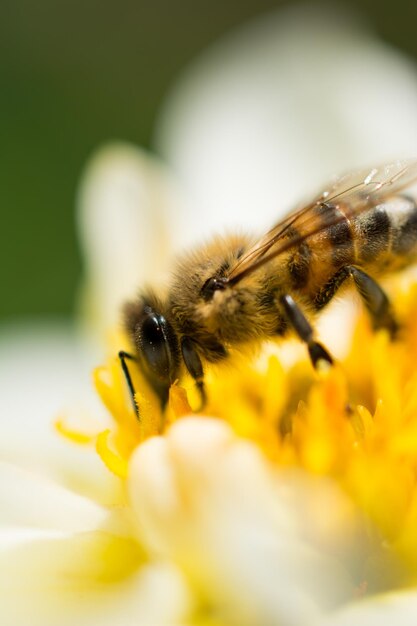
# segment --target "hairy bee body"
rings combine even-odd
[[[180,261],[169,290],[167,313],[179,335],[191,335],[198,341],[203,356],[210,361],[215,361],[224,356],[226,350],[219,348],[238,347],[242,344],[285,335],[289,328],[284,315],[280,315],[280,297],[288,293],[310,313],[319,312],[334,296],[333,279],[344,266],[356,265],[375,277],[398,270],[412,263],[417,258],[417,206],[411,198],[397,197],[350,219],[345,215],[346,207],[326,208],[324,224],[320,225],[322,212],[319,207],[316,214],[318,232],[307,239],[301,229],[291,228],[287,238],[299,238],[302,242],[258,269],[236,286],[217,291],[208,303],[201,296],[202,286],[209,277],[226,275],[228,270],[253,242],[243,236],[217,240]],[[334,223],[330,226],[325,226],[329,221]]]
[[[196,381],[204,400],[203,362],[220,362],[233,350],[260,343],[266,339],[283,337],[292,329],[306,343],[314,365],[321,359],[332,361],[330,355],[314,338],[314,332],[304,313],[314,316],[329,303],[341,286],[354,282],[377,326],[384,326],[394,333],[396,325],[388,299],[374,278],[408,266],[417,259],[417,206],[413,198],[399,193],[417,179],[417,161],[399,162],[371,170],[365,177],[363,172],[346,175],[310,204],[290,214],[260,240],[241,235],[215,239],[178,260],[171,281],[164,294],[149,290],[141,293],[139,298],[125,306],[125,327],[129,334],[142,370],[164,403],[170,385],[186,369]]]

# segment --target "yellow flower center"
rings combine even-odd
[[[374,332],[364,312],[357,320],[347,357],[327,371],[315,373],[307,358],[299,359],[286,370],[275,353],[262,361],[240,357],[223,369],[210,370],[207,374],[208,405],[204,413],[227,421],[239,435],[256,443],[273,463],[281,467],[297,467],[311,474],[331,478],[343,489],[379,535],[379,541],[407,572],[407,582],[412,581],[417,570],[417,361],[417,288],[398,294],[395,300],[401,329],[398,339],[392,342],[384,331]],[[158,401],[134,365],[130,367],[141,417],[137,420],[118,359],[114,357],[94,372],[94,382],[102,400],[114,418],[114,427],[97,434],[96,451],[110,470],[122,478],[126,477],[129,457],[138,444],[153,435],[162,433],[174,421],[192,412],[191,407],[198,404],[191,380],[184,380],[184,386],[172,385],[167,410],[162,414]],[[68,433],[60,422],[60,431],[75,440],[83,441],[80,433]],[[126,340],[118,336],[116,353]],[[367,581],[365,572],[360,587],[366,589]]]

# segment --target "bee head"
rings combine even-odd
[[[129,303],[124,307],[125,326],[136,349],[140,366],[144,375],[164,405],[168,398],[169,386],[178,378],[180,363],[180,353],[178,337],[172,325],[164,314],[161,304],[153,296],[139,297],[138,301]]]

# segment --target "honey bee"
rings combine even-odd
[[[169,287],[162,298],[150,289],[143,291],[136,300],[127,303],[124,308],[124,326],[132,343],[133,353],[119,352],[121,363],[138,417],[140,412],[134,400],[135,393],[127,364],[127,359],[136,360],[164,407],[170,386],[186,369],[195,381],[203,406],[206,399],[204,383],[204,364],[221,362],[231,350],[275,338],[283,338],[292,330],[305,343],[314,367],[322,360],[331,364],[333,360],[326,348],[317,341],[310,321],[328,304],[343,285],[353,283],[361,296],[376,328],[386,327],[393,336],[398,327],[389,299],[376,280],[380,276],[405,267],[417,259],[417,203],[405,190],[417,181],[417,160],[406,160],[350,173],[335,180],[312,201],[287,215],[259,240],[243,235],[215,239],[177,261]]]

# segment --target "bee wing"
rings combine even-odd
[[[373,168],[354,171],[332,180],[327,187],[310,202],[295,210],[278,223],[247,251],[231,269],[228,275],[228,283],[236,283],[250,273],[273,258],[322,230],[342,220],[345,216],[350,218],[381,203],[387,198],[397,194],[402,190],[417,182],[417,158],[407,160],[400,160]],[[343,204],[343,215],[337,215],[334,209]],[[320,211],[320,220],[317,216],[318,207]],[[301,235],[293,234],[300,230]]]

